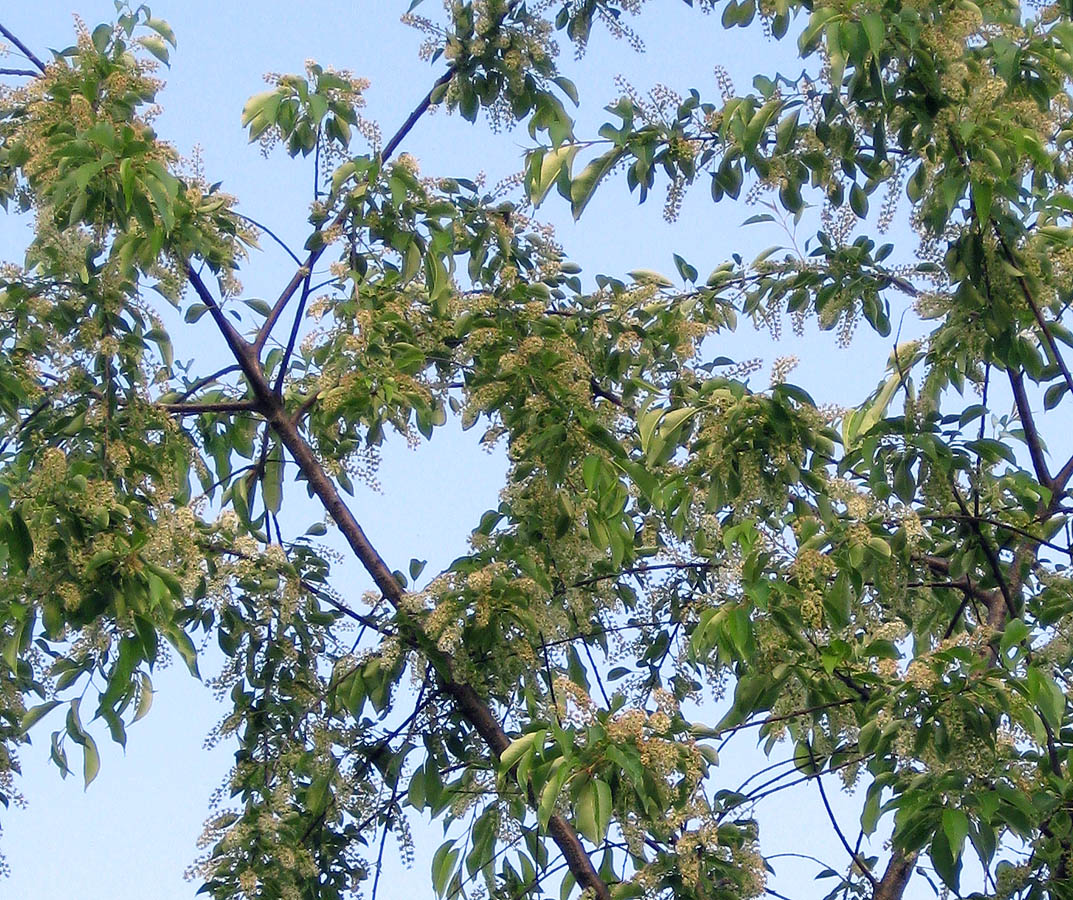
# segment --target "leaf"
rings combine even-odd
[[[1026,679],[1030,699],[1040,712],[1045,721],[1053,728],[1060,728],[1064,716],[1066,701],[1064,693],[1051,676],[1043,671],[1037,666],[1031,666],[1028,670]]]
[[[989,222],[991,213],[994,187],[991,182],[982,180],[972,180],[971,185],[971,193],[973,208],[977,221],[985,225]]]
[[[437,849],[432,862],[432,878],[434,891],[438,897],[443,897],[461,851],[454,848],[454,840],[448,840]]]
[[[169,57],[169,51],[167,45],[164,40],[157,36],[146,36],[136,39],[136,42],[147,50],[156,58],[163,63],[170,66]]]
[[[883,45],[886,28],[882,16],[877,12],[867,12],[862,17],[861,22],[868,40],[869,48],[874,55],[878,55]]]
[[[275,89],[252,96],[244,105],[241,117],[241,123],[244,128],[249,125],[268,108],[275,101],[274,105],[279,106],[279,92]],[[251,136],[251,140],[256,139]]]
[[[412,240],[407,246],[404,256],[404,262],[402,272],[401,279],[404,284],[410,281],[417,273],[421,266],[422,258],[421,251],[416,240]]]
[[[822,770],[822,766],[816,760],[810,744],[805,738],[798,741],[795,746],[793,758],[794,764],[798,770],[808,775],[818,775]]]
[[[868,208],[868,199],[863,189],[855,183],[850,190],[849,200],[851,209],[858,217],[863,219],[867,216]]]
[[[625,148],[614,148],[591,162],[571,183],[570,194],[572,214],[575,220],[579,218],[591,199],[599,183],[613,167],[625,154]]]
[[[650,437],[646,452],[646,458],[649,464],[656,462],[664,452],[667,442],[677,428],[681,426],[699,411],[696,407],[681,407],[676,409],[665,411],[659,421],[658,431],[655,437]]]
[[[560,757],[553,762],[551,772],[541,792],[538,810],[538,822],[541,829],[546,829],[565,779],[569,773],[569,769],[565,764],[565,757]]]
[[[139,673],[140,685],[137,708],[132,721],[137,722],[147,714],[152,706],[153,698],[153,694],[152,683],[148,675],[143,672]]]
[[[278,514],[281,508],[284,467],[282,445],[277,441],[273,441],[270,451],[265,460],[264,474],[262,480],[262,490],[266,508],[273,515]]]
[[[963,844],[969,832],[969,821],[967,816],[962,810],[955,808],[945,808],[942,814],[942,826],[954,857],[958,859],[961,855]]]
[[[33,552],[33,541],[22,515],[16,508],[11,511],[11,517],[6,530],[8,534],[8,547],[9,557],[16,570],[24,572],[28,569]]]
[[[83,749],[83,761],[84,785],[87,789],[90,783],[94,780],[98,773],[100,768],[100,759],[98,750],[95,742],[91,735],[86,734],[82,743]]]
[[[535,207],[540,205],[561,175],[565,173],[569,177],[573,160],[580,148],[579,144],[564,144],[556,148],[546,150],[538,155],[534,154],[529,174],[528,195]],[[539,169],[534,165],[539,161]]]
[[[192,675],[200,679],[197,663],[197,654],[191,639],[182,628],[176,625],[171,625],[162,631],[166,639],[177,651]]]
[[[873,782],[869,788],[864,806],[862,810],[860,822],[863,833],[868,837],[875,832],[881,813],[881,787],[878,782]]]
[[[20,722],[20,730],[24,734],[53,709],[60,705],[63,702],[59,700],[52,700],[26,710]]]
[[[135,179],[135,175],[132,162],[128,156],[120,161],[120,177],[124,196],[125,208],[128,212],[132,208]]]
[[[577,107],[579,104],[579,97],[577,89],[573,82],[566,78],[561,76],[556,76],[551,79]]]
[[[599,844],[602,838],[597,817],[597,793],[595,781],[589,779],[582,788],[574,805],[575,825],[579,833],[594,844]]]
[[[177,46],[176,36],[170,25],[164,20],[157,18],[150,17],[145,23],[145,25],[155,31],[173,47]]]
[[[639,284],[653,284],[659,287],[664,287],[669,288],[674,286],[673,282],[665,276],[660,273],[653,270],[645,269],[638,269],[628,272],[629,277]]]
[[[519,760],[524,754],[531,751],[537,738],[542,736],[544,732],[529,732],[514,740],[504,749],[499,761],[501,771],[509,771]]]

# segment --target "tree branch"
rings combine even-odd
[[[187,263],[188,278],[202,302],[207,306],[211,315],[243,373],[252,383],[264,379],[252,345],[242,337],[226,317],[215,299],[191,264]]]
[[[413,631],[415,639],[421,636],[420,628],[412,619],[405,606],[405,592],[386,563],[369,541],[363,530],[311,448],[298,431],[297,426],[251,356],[251,345],[239,338],[237,342],[229,338],[228,343],[247,376],[256,401],[269,423],[300,469],[312,491],[338,526],[347,542],[380,591],[397,612],[401,626]],[[489,706],[470,685],[455,679],[451,657],[441,654],[436,667],[443,691],[452,698],[458,711],[483,740],[497,761],[511,742]],[[569,869],[582,889],[591,888],[598,900],[611,900],[610,890],[598,873],[572,825],[560,814],[553,814],[548,823],[548,832],[568,863]],[[221,314],[214,319],[233,330]],[[428,653],[437,653],[434,648],[422,648]],[[207,303],[211,311],[219,308]],[[534,799],[530,788],[530,803]]]
[[[876,886],[872,900],[900,900],[914,868],[917,855],[916,853],[905,854],[895,847],[887,867],[883,875]]]
[[[1061,553],[1073,555],[1073,548],[1063,547],[1048,540],[1040,537],[1024,529],[984,516],[972,515],[968,516],[955,514],[936,514],[918,513],[919,518],[931,521],[975,521],[979,523],[991,525],[997,529],[1021,536],[1038,545],[1047,547]]]
[[[221,413],[258,412],[261,408],[256,402],[248,401],[227,401],[196,403],[172,403],[158,404],[159,408],[169,413],[182,416],[206,413]]]
[[[184,401],[197,391],[206,386],[216,381],[224,375],[240,370],[239,365],[228,365],[209,375],[199,378],[182,393],[179,398],[179,402]]]
[[[1053,482],[1046,463],[1042,444],[1028,400],[1024,385],[1023,373],[1008,368],[1007,371],[1019,417],[1023,427],[1030,456],[1037,478],[1043,486],[1052,489]]]
[[[1005,604],[1005,608],[1011,617],[1016,617],[1018,612],[1014,603],[1012,593],[1001,568],[1001,563],[994,549],[983,533],[975,516],[971,515],[956,485],[951,484],[952,493],[963,515],[967,517],[983,551]],[[989,610],[989,625],[1000,625],[1006,616],[1001,611],[1001,606],[992,601]]]
[[[303,265],[302,261],[284,241],[269,228],[251,217],[233,210],[235,216],[252,225],[265,233],[287,253],[299,266]]]
[[[1040,328],[1053,360],[1060,370],[1069,389],[1073,393],[1073,378],[1060,352],[1056,341],[1044,318],[1040,308],[1033,297],[1027,281],[1023,275],[1018,275],[1016,279],[1037,323]],[[996,225],[994,230],[1003,253],[1009,263],[1015,270],[1019,270],[1018,264],[1010,246]]]
[[[829,802],[823,785],[822,775],[817,777],[816,781],[822,801],[830,821],[840,841],[851,858],[854,864],[873,888],[877,887],[878,883],[868,867],[858,854],[849,843],[837,821]],[[816,761],[812,758],[812,750],[809,746],[809,754],[814,766]]]
[[[424,114],[431,107],[433,97],[438,90],[449,82],[454,74],[454,69],[449,69],[439,77],[425,96],[414,109],[396,132],[389,140],[381,152],[381,162],[386,161],[394,152]]]
[[[304,262],[281,292],[264,323],[259,330],[252,344],[255,353],[259,354],[287,304],[301,285],[310,277],[313,267],[324,251],[326,244],[310,251]],[[433,87],[419,103],[381,151],[380,158],[381,164],[389,158],[424,113],[430,108],[434,92],[449,81],[453,74],[453,70],[449,70],[435,82]],[[347,212],[345,205],[332,222],[332,226],[342,224],[346,217]]]
[[[42,74],[46,72],[46,66],[18,37],[0,23],[0,33],[14,44],[30,63],[31,62]],[[31,72],[26,74],[35,74]]]

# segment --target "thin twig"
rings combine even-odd
[[[270,229],[258,221],[247,215],[236,211],[232,211],[235,216],[247,222],[266,234],[282,248],[299,266],[303,265],[302,261],[284,241]]]
[[[982,524],[988,524],[998,529],[1016,534],[1029,540],[1034,543],[1065,554],[1073,555],[1073,549],[1061,546],[1021,528],[985,516],[957,514],[936,514],[918,513],[918,518],[931,521],[975,521]]]
[[[286,306],[297,290],[308,278],[315,264],[326,248],[325,244],[310,251],[308,257],[281,292],[253,341],[253,349],[258,353],[262,350],[271,332]],[[389,141],[380,154],[381,164],[388,159],[424,113],[430,108],[433,94],[452,77],[453,70],[449,70],[437,80],[432,88],[410,114],[396,133]],[[331,226],[342,224],[345,220],[348,210],[344,207],[332,221]]]
[[[836,819],[823,786],[822,775],[818,775],[816,781],[821,798],[829,819],[840,841],[856,866],[874,889],[877,885],[877,880],[855,850],[850,845]],[[813,765],[816,766],[810,746],[809,755]]]
[[[202,388],[216,381],[225,375],[241,370],[237,364],[233,364],[224,367],[217,371],[209,375],[199,378],[184,391],[178,398],[179,402],[187,400],[190,396]]]
[[[990,543],[986,538],[975,517],[971,516],[956,484],[952,483],[951,486],[953,495],[963,514],[970,517],[970,524],[984,553],[1011,617],[1016,617],[1018,614],[1007,582],[1002,572],[1000,561]]]
[[[1063,358],[1053,335],[1043,316],[1042,311],[1035,301],[1026,278],[1022,275],[1018,275],[1016,279],[1037,323],[1040,328],[1053,360],[1061,372],[1068,388],[1073,393],[1073,377]],[[1007,260],[1012,267],[1019,270],[1016,259],[1009,245],[996,224],[994,230],[1000,245]]]

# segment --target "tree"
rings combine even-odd
[[[597,138],[578,135],[565,105],[577,91],[555,68],[554,33],[583,49],[594,24],[633,39],[623,18],[638,2],[477,0],[451,4],[443,24],[411,14],[443,74],[387,143],[361,115],[363,82],[314,63],[250,100],[242,115],[252,137],[314,160],[316,188],[305,252],[274,303],[240,302],[239,275],[266,229],[235,213],[233,198],[182,163],[152,129],[156,60],[167,64],[174,34],[145,7],[126,7],[47,63],[0,26],[27,62],[0,96],[0,198],[36,217],[24,264],[0,272],[3,736],[8,798],[18,749],[52,712],[51,758],[65,774],[76,744],[87,784],[98,772],[101,728],[119,743],[152,703],[152,668],[169,647],[198,675],[194,638],[211,633],[225,654],[236,754],[231,807],[215,819],[201,873],[210,896],[334,898],[377,883],[388,831],[404,837],[415,812],[444,821],[449,836],[430,864],[439,896],[541,897],[562,885],[563,896],[726,898],[764,894],[764,852],[752,805],[796,780],[813,781],[845,851],[830,896],[899,899],[915,871],[978,897],[1073,897],[1073,721],[1067,701],[1073,646],[1069,480],[1063,424],[1073,382],[1069,367],[1073,33],[1069,8],[996,2],[700,2],[729,28],[760,27],[798,43],[802,75],[758,74],[749,93],[618,99]],[[414,123],[434,105],[526,124],[534,143],[525,163],[525,197],[547,203],[554,187],[580,217],[596,189],[621,173],[641,198],[665,180],[670,214],[693,182],[708,181],[714,202],[771,192],[770,212],[816,234],[806,245],[720,263],[708,278],[677,256],[678,283],[649,270],[587,284],[526,211],[460,179],[420,179],[401,148]],[[418,588],[422,562],[395,572],[370,543],[343,495],[387,430],[428,437],[452,415],[505,440],[511,467],[502,502],[476,525],[469,552]],[[908,314],[921,320],[925,338],[894,344],[886,377],[863,405],[823,410],[777,366],[771,387],[750,386],[749,367],[709,356],[708,336],[734,329],[738,315],[767,324],[813,316],[851,341],[859,319],[884,336]],[[332,586],[332,554],[306,535],[288,536],[283,496],[306,489],[377,586],[366,603]],[[793,754],[759,789],[732,791],[718,781],[716,745],[744,732]],[[181,369],[150,287],[183,312],[180,327],[215,332],[230,352],[226,365]],[[830,808],[823,776],[859,784],[861,837],[892,828],[890,852],[872,855]],[[876,245],[903,203],[920,246]],[[361,628],[352,648],[338,629],[347,619]],[[966,857],[979,857],[969,885],[959,885]],[[723,684],[733,700],[712,714]]]

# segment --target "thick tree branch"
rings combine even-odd
[[[914,868],[917,854],[915,853],[906,854],[896,848],[892,854],[890,861],[873,894],[873,900],[900,900]]]
[[[243,338],[227,318],[219,305],[192,265],[187,263],[187,275],[199,298],[208,308],[211,315],[243,373],[252,384],[259,380],[263,381],[263,376],[252,345]]]
[[[1023,375],[1020,371],[1009,369],[1007,371],[1019,417],[1023,427],[1030,456],[1037,478],[1044,487],[1052,489],[1053,481],[1047,466],[1041,439],[1029,403],[1025,389]]]
[[[1071,456],[1054,477],[1052,489],[1056,497],[1062,494],[1065,490],[1073,474],[1073,456]]]
[[[159,404],[159,408],[169,413],[182,416],[206,413],[222,413],[257,412],[260,408],[258,403],[248,401],[224,401],[199,403],[195,402],[187,403],[171,403]]]
[[[404,604],[405,592],[386,563],[373,546],[309,445],[301,435],[295,422],[260,369],[253,345],[242,339],[227,320],[194,269],[188,265],[188,274],[199,296],[209,309],[249,383],[258,408],[298,466],[312,491],[339,528],[355,555],[373,579],[379,590],[405,621],[410,618]],[[454,677],[450,657],[444,656],[438,660],[437,670],[443,691],[453,699],[456,708],[487,745],[497,760],[511,742],[489,706],[469,684],[459,681]],[[598,873],[572,825],[562,815],[554,814],[549,821],[547,830],[561,852],[578,884],[593,891],[598,900],[611,900],[610,890]],[[421,633],[414,623],[415,637]]]
[[[270,385],[262,377],[254,388],[264,403],[272,407],[269,414],[270,424],[299,467],[313,491],[337,525],[353,551],[381,592],[397,611],[405,615],[404,602],[405,592],[386,563],[372,545],[335,486],[275,396]],[[459,712],[474,728],[497,759],[510,744],[510,740],[487,704],[470,685],[456,680],[452,675],[449,658],[444,660],[446,671],[440,673],[443,691],[453,700]],[[574,877],[583,888],[592,888],[599,900],[610,900],[610,891],[598,874],[573,827],[557,813],[549,820],[548,831],[564,856]]]

